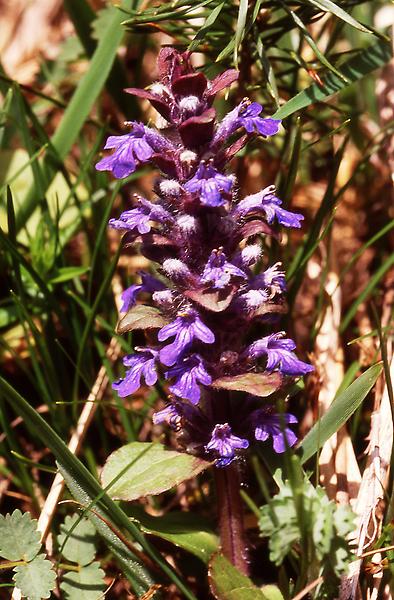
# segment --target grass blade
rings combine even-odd
[[[323,85],[313,84],[306,89],[300,92],[279,109],[272,118],[283,119],[296,112],[314,103],[323,101],[352,83],[359,80],[376,69],[388,63],[392,57],[391,45],[383,40],[379,41],[358,52],[355,56],[346,62],[341,67],[341,71],[347,80],[346,82],[333,73],[329,73],[322,78]]]
[[[312,428],[300,444],[299,448],[301,455],[301,462],[304,463],[315,454],[332,435],[337,432],[361,404],[376,382],[383,369],[382,364],[379,363],[372,366],[347,388],[337,396],[330,408]]]
[[[330,0],[307,0],[310,4],[319,8],[325,12],[329,12],[348,24],[357,29],[363,32],[367,33],[371,33],[371,31],[355,19],[348,13],[339,6]]]
[[[117,11],[109,22],[106,32],[96,49],[92,58],[89,69],[80,82],[70,102],[56,131],[51,139],[51,144],[60,161],[64,159],[77,139],[82,127],[105,84],[115,59],[116,53],[124,33],[121,24],[124,17],[122,11]],[[37,202],[36,189],[30,189],[18,212],[16,221],[18,230],[23,226],[33,210]],[[49,161],[44,159],[43,164],[48,173],[48,180],[52,179],[54,175],[54,170]]]
[[[222,2],[215,8],[212,11],[205,21],[204,24],[190,44],[188,48],[189,52],[195,51],[199,45],[200,41],[204,38],[206,34],[215,22],[219,16],[226,2]]]
[[[282,2],[282,6],[291,17],[296,25],[299,29],[302,35],[313,51],[321,63],[325,66],[343,82],[347,83],[347,80],[345,76],[329,62],[325,56],[320,50],[315,41],[304,24],[303,22],[297,14],[297,13],[291,10]]]
[[[138,528],[121,509],[105,492],[84,465],[72,454],[63,441],[34,409],[4,378],[0,376],[0,389],[5,399],[24,421],[27,427],[47,445],[54,455],[63,472],[72,476],[79,490],[94,500],[96,505],[106,514],[108,519],[117,527],[126,531],[135,541],[139,543],[147,554],[152,558],[162,570],[178,587],[189,600],[196,600],[194,596],[178,577],[171,567],[165,562],[161,556],[145,538]],[[144,567],[135,560],[134,565],[134,575],[141,583],[141,588],[147,590],[151,581],[150,575]],[[130,550],[128,550],[129,559],[134,560]]]
[[[244,36],[247,16],[248,6],[248,0],[240,0],[238,15],[235,34],[234,47],[234,64],[237,69],[238,63],[238,52]]]
[[[368,297],[373,291],[376,286],[380,280],[385,274],[394,264],[394,254],[392,254],[371,277],[368,283],[362,291],[362,292],[358,294],[356,299],[351,306],[342,321],[339,330],[342,334],[346,329],[356,313],[358,308]]]

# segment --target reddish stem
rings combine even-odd
[[[229,466],[224,468],[215,468],[215,475],[219,522],[219,527],[222,550],[223,554],[230,560],[232,564],[240,570],[243,574],[247,575],[249,569],[247,548],[245,539],[243,519],[243,508],[240,495],[240,479],[237,465],[233,463]]]

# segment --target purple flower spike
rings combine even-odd
[[[115,148],[115,152],[112,155],[105,157],[96,164],[96,169],[102,171],[107,170],[111,171],[116,178],[120,179],[126,177],[135,171],[138,164],[149,161],[153,154],[154,150],[145,138],[145,126],[140,123],[133,123],[133,130],[128,134],[120,136],[110,136],[105,144],[104,149],[110,149]]]
[[[132,394],[142,385],[141,380],[142,376],[145,380],[146,384],[150,386],[155,384],[158,378],[156,370],[156,363],[158,356],[158,352],[148,348],[136,348],[138,352],[132,355],[127,355],[123,360],[124,365],[129,368],[126,372],[125,377],[112,384],[113,389],[115,389],[120,397],[126,397]]]
[[[181,398],[189,400],[194,404],[198,404],[201,394],[201,392],[199,384],[210,385],[213,380],[206,370],[202,359],[198,354],[193,354],[183,360],[180,364],[176,365],[171,369],[165,373],[167,379],[175,378],[175,383],[168,389],[175,395]]]
[[[234,184],[234,177],[230,176],[226,176],[222,174],[210,163],[201,162],[193,178],[186,182],[183,186],[190,192],[195,192],[200,194],[200,199],[203,205],[215,207],[225,205],[225,200],[221,194],[225,193],[229,194]]]
[[[291,423],[297,423],[298,421],[294,415],[286,413],[275,413],[273,406],[266,406],[251,413],[250,418],[256,440],[264,442],[270,437],[272,437],[274,450],[278,453],[283,453],[287,447],[292,447],[297,441],[297,437],[291,429],[287,425]]]
[[[268,224],[272,223],[275,217],[280,224],[287,227],[301,228],[301,221],[305,218],[302,214],[290,212],[280,207],[281,203],[282,203],[280,199],[274,196],[270,203],[263,204],[263,210],[265,211]]]
[[[282,263],[278,262],[261,273],[252,278],[249,283],[249,290],[242,294],[240,298],[248,310],[254,310],[259,308],[262,304],[279,296],[281,296],[286,289],[285,274],[284,272],[280,270],[281,264]]]
[[[169,424],[172,429],[177,430],[180,428],[182,416],[183,416],[183,407],[182,403],[176,401],[171,403],[167,404],[165,408],[153,414],[152,419],[153,423],[156,425],[164,422]]]
[[[213,430],[211,439],[205,447],[206,451],[215,453],[218,458],[215,464],[219,467],[224,467],[229,465],[234,459],[236,450],[248,448],[249,443],[246,439],[240,438],[232,434],[231,427],[226,423],[224,424],[217,424]]]
[[[263,109],[263,108],[259,103],[255,102],[250,103],[244,100],[240,107],[238,120],[239,126],[243,126],[248,133],[257,133],[267,137],[275,134],[278,132],[281,121],[270,118],[263,118],[259,116]]]
[[[136,303],[137,297],[140,292],[145,292],[152,293],[166,289],[165,285],[161,282],[149,274],[144,272],[139,272],[142,280],[140,284],[135,284],[126,289],[121,295],[123,302],[120,312],[126,312]]]
[[[283,338],[284,332],[279,332],[260,339],[250,345],[247,350],[248,355],[255,359],[262,356],[266,356],[267,360],[266,370],[271,371],[277,369],[285,375],[292,376],[300,376],[305,374],[314,370],[313,366],[300,360],[299,360],[293,352],[296,346],[293,340],[287,338]]]
[[[150,221],[164,222],[173,220],[171,216],[164,208],[157,204],[154,204],[143,198],[139,198],[139,205],[137,208],[129,210],[123,212],[117,220],[113,218],[109,220],[109,226],[115,229],[126,230],[130,231],[137,229],[140,234],[145,234],[149,232],[151,228]]]
[[[275,295],[280,294],[286,290],[285,272],[281,270],[282,262],[278,262],[273,265],[267,269],[260,275],[256,276],[255,281],[262,281],[264,286],[270,291],[270,297],[274,297]]]
[[[226,260],[226,256],[221,249],[213,250],[201,276],[201,283],[209,283],[213,289],[219,290],[225,288],[230,282],[232,278],[246,279],[247,275],[239,268]]]
[[[280,120],[264,117],[262,105],[245,98],[219,122],[213,103],[215,95],[237,79],[237,70],[226,71],[211,81],[199,70],[195,70],[190,52],[179,53],[175,48],[164,47],[158,56],[158,82],[143,90],[128,88],[127,92],[149,101],[166,122],[154,127],[131,121],[127,135],[109,136],[105,146],[110,152],[95,165],[98,170],[110,170],[116,178],[125,178],[147,161],[161,172],[153,182],[149,200],[134,195],[134,202],[119,217],[111,219],[109,225],[126,233],[122,244],[127,248],[136,243],[145,258],[157,264],[158,279],[144,272],[123,292],[121,312],[129,312],[122,321],[121,332],[136,327],[147,330],[147,338],[154,348],[137,348],[124,359],[126,375],[112,385],[121,398],[133,394],[142,385],[154,385],[163,371],[169,390],[169,403],[152,417],[155,424],[165,423],[174,430],[184,451],[198,457],[212,460],[219,467],[225,467],[242,454],[252,441],[272,438],[275,451],[280,452],[295,444],[296,438],[289,425],[297,421],[293,415],[279,415],[256,398],[242,400],[240,392],[264,394],[267,374],[271,373],[273,389],[284,390],[290,379],[312,371],[314,367],[296,358],[294,341],[269,328],[286,308],[283,297],[286,290],[285,276],[280,263],[259,268],[265,254],[265,236],[276,237],[278,225],[300,228],[303,216],[284,209],[273,185],[240,200],[237,179],[229,163],[250,140],[258,135],[266,138],[278,133]],[[256,320],[266,327],[263,338],[257,339]],[[222,387],[220,412],[216,407],[216,387]],[[131,308],[143,300],[146,307]]]
[[[122,212],[118,219],[113,218],[109,220],[109,226],[115,229],[126,230],[131,231],[136,228],[141,235],[149,232],[151,228],[150,224],[151,216],[149,211],[142,207]]]
[[[301,228],[301,221],[305,218],[300,214],[291,212],[281,208],[282,201],[275,195],[275,186],[272,185],[255,194],[245,197],[242,201],[238,203],[234,210],[234,215],[244,217],[251,213],[258,214],[263,212],[270,225],[276,218],[279,223],[287,227]]]
[[[239,127],[239,119],[238,121],[240,107],[238,106],[227,114],[222,120],[219,124],[216,131],[214,136],[212,145],[216,148],[222,143],[226,141]]]
[[[160,361],[167,366],[172,366],[183,352],[189,345],[196,338],[207,344],[211,344],[215,341],[215,337],[212,331],[203,323],[195,310],[180,314],[173,322],[165,326],[159,331],[158,336],[159,341],[164,341],[171,337],[175,336],[175,340],[170,344],[164,347],[160,352]]]
[[[267,137],[275,134],[278,132],[281,121],[270,118],[263,118],[259,116],[262,110],[262,106],[256,102],[252,102],[246,97],[240,104],[240,105],[228,113],[220,123],[213,138],[213,146],[218,147],[220,143],[226,141],[238,128],[243,127],[249,134],[257,133]]]

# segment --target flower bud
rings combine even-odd
[[[169,258],[164,261],[162,267],[164,272],[170,277],[176,280],[185,279],[183,278],[190,279],[191,273],[189,269],[185,263],[178,259],[173,258]]]

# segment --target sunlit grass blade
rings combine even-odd
[[[314,52],[319,61],[341,80],[345,83],[348,83],[347,78],[333,65],[328,60],[319,48],[317,44],[309,32],[305,25],[296,12],[287,7],[285,3],[281,2],[282,6],[291,17],[303,36],[306,41]]]
[[[207,32],[208,32],[219,16],[226,2],[222,2],[215,7],[205,21],[204,24],[198,32],[195,37],[190,44],[188,48],[189,52],[195,51],[198,47],[200,43],[204,38]]]
[[[344,81],[334,73],[330,73],[322,77],[322,85],[315,83],[292,98],[275,113],[273,117],[279,119],[283,119],[296,112],[314,103],[323,101],[347,86],[351,83],[359,80],[376,69],[388,63],[392,56],[392,52],[390,44],[383,40],[379,41],[358,52],[358,53],[346,62],[341,65],[341,71],[348,81]]]
[[[338,5],[330,0],[307,0],[308,3],[319,8],[325,12],[329,12],[331,13],[346,23],[359,30],[366,33],[371,33],[371,31],[354,18],[347,12]]]
[[[108,289],[109,285],[117,264],[121,247],[114,257],[107,271],[106,275],[98,292],[85,325],[79,345],[77,359],[76,363],[77,367],[75,374],[73,386],[73,399],[77,401],[78,393],[79,373],[81,370],[81,365],[91,329],[93,325],[98,309],[103,298]]]
[[[379,282],[387,272],[394,264],[394,254],[390,255],[370,278],[368,283],[361,292],[360,292],[342,320],[339,331],[342,333],[346,330],[357,311],[359,306],[372,294]]]
[[[67,331],[69,328],[65,316],[58,303],[44,281],[43,280],[30,264],[18,250],[5,233],[0,228],[0,243],[4,249],[8,251],[29,274],[41,292],[52,309],[58,316]]]
[[[169,6],[166,2],[163,6],[168,12],[162,12],[156,9],[150,10],[143,10],[141,13],[137,14],[130,19],[124,20],[120,24],[131,27],[136,24],[149,23],[154,23],[173,18],[180,19],[183,17],[190,16],[190,18],[196,18],[204,16],[197,12],[197,9],[210,4],[214,1],[212,0],[204,0],[191,6],[189,5],[177,11],[168,11]]]
[[[83,46],[88,57],[92,56],[96,48],[96,41],[92,36],[92,27],[97,15],[86,0],[65,0],[65,7],[72,21],[78,36]],[[134,98],[128,97],[122,91],[127,87],[128,83],[123,66],[118,57],[115,57],[113,65],[109,73],[106,85],[106,89],[121,109],[127,119],[136,117],[138,113],[138,106]],[[118,7],[112,7],[115,13]]]
[[[313,427],[305,437],[299,446],[300,454],[302,463],[304,463],[315,454],[332,435],[337,432],[340,428],[349,418],[363,401],[375,384],[383,368],[381,362],[371,367],[342,392],[338,395],[329,409]]]
[[[269,91],[275,102],[277,108],[279,108],[279,97],[278,88],[277,84],[274,70],[268,57],[261,37],[260,35],[257,39],[256,47],[257,55],[261,63],[262,68],[265,74],[267,82],[267,87]]]
[[[36,192],[38,195],[38,201],[42,203],[48,181],[47,183],[45,175],[39,161],[34,160],[35,152],[35,146],[29,128],[26,116],[25,105],[24,99],[18,86],[14,86],[14,91],[15,113],[16,121],[20,129],[24,145],[29,155],[35,183]]]
[[[124,32],[120,25],[124,15],[118,10],[113,16],[102,39],[99,43],[94,53],[88,70],[81,80],[64,113],[62,119],[51,140],[51,145],[60,161],[64,160],[76,141],[83,126],[108,77]],[[29,191],[17,214],[17,229],[22,228],[37,203],[36,188]],[[44,165],[48,170],[48,179],[51,180],[54,175],[54,171],[48,160],[44,160]]]
[[[110,197],[107,201],[100,223],[95,236],[95,247],[94,245],[91,261],[91,267],[88,284],[88,298],[90,299],[94,280],[96,273],[96,266],[102,244],[105,238],[105,234],[107,230],[109,217],[115,200],[122,186],[122,182],[116,182],[114,188]]]
[[[244,36],[247,17],[248,7],[249,3],[248,0],[240,0],[237,20],[235,33],[234,46],[234,64],[236,68],[238,64],[238,59],[239,49],[242,42]]]
[[[104,491],[99,484],[80,461],[72,454],[63,441],[56,433],[21,395],[0,376],[0,390],[4,398],[18,415],[22,417],[27,428],[51,450],[64,474],[74,481],[79,494],[83,493],[100,509],[105,513],[108,519],[115,527],[126,531],[144,550],[157,564],[168,577],[175,583],[188,599],[195,600],[195,596],[187,588],[168,564],[162,558],[141,533],[138,528],[119,507]],[[148,589],[151,578],[145,567],[138,563],[132,555],[130,548],[125,555],[129,560],[133,560],[134,579],[139,581],[142,589]]]

